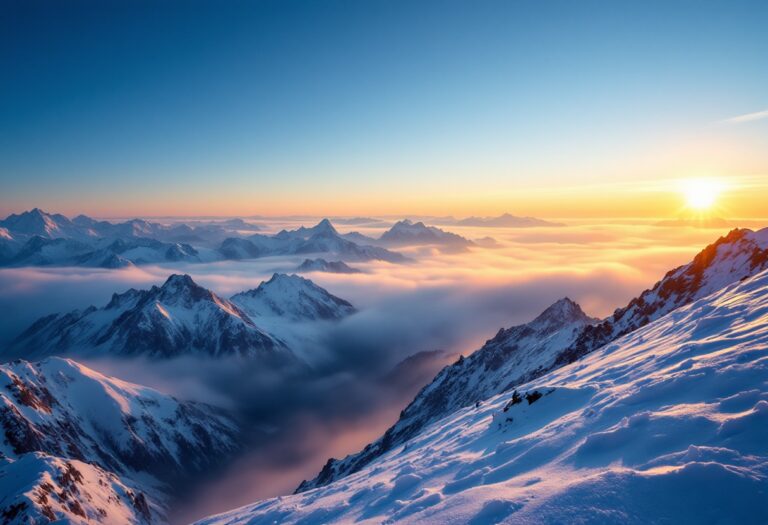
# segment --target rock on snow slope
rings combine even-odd
[[[0,514],[4,525],[22,525],[54,522],[71,525],[110,524],[141,525],[156,523],[158,519],[150,507],[144,494],[127,486],[115,475],[102,469],[95,465],[75,460],[62,459],[38,452],[25,455],[16,460],[0,460]]]
[[[67,359],[51,358],[38,363],[19,361],[0,366],[0,424],[4,438],[0,446],[0,515],[13,523],[34,523],[33,516],[62,519],[69,518],[73,524],[90,520],[101,523],[142,523],[162,516],[163,494],[171,493],[173,483],[179,479],[200,473],[237,449],[237,427],[229,417],[207,405],[180,401],[151,389],[105,376]]]
[[[413,523],[426,524],[633,523],[768,523],[768,347],[768,270],[678,309],[564,367],[435,422],[405,444],[394,448],[360,471],[334,483],[296,495],[275,498],[203,520],[200,524],[323,523]]]
[[[383,436],[360,451],[341,460],[331,458],[315,478],[301,483],[298,492],[326,484],[358,470],[380,455],[415,435],[427,424],[456,410],[544,374],[548,371],[573,361],[626,333],[645,325],[678,307],[709,294],[725,285],[755,274],[768,266],[768,228],[760,231],[734,230],[703,250],[689,263],[671,271],[653,287],[600,323],[587,317],[576,304],[567,299],[560,300],[531,323],[502,330],[479,350],[442,370],[432,382],[424,388],[401,414],[400,419]]]

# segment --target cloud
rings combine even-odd
[[[734,124],[738,124],[766,119],[768,119],[768,110],[761,111],[745,114],[729,118],[724,120],[723,123]]]

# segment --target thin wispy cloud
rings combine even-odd
[[[746,114],[745,114],[726,119],[723,122],[730,124],[737,124],[761,120],[768,119],[768,109],[765,110]]]

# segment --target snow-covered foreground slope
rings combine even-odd
[[[299,494],[272,499],[201,521],[206,524],[310,523],[596,523],[768,523],[768,273],[764,272],[678,309],[567,366],[473,406],[458,411],[426,428],[421,434],[377,459],[360,471],[327,486]]]

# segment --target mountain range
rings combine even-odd
[[[240,219],[190,225],[176,223],[168,225],[137,219],[116,223],[96,220],[83,215],[70,219],[60,214],[50,214],[36,208],[23,213],[11,215],[0,222],[0,266],[74,266],[114,268],[145,264],[179,262],[206,262],[231,259],[249,259],[272,256],[327,254],[347,261],[363,261],[378,260],[396,263],[408,262],[405,256],[378,246],[356,243],[340,235],[326,218],[312,228],[302,227],[293,231],[284,230],[275,235],[253,234],[257,227]]]
[[[351,240],[340,234],[328,219],[324,219],[314,226],[309,228],[303,226],[295,230],[283,230],[272,236],[257,234],[244,238],[231,238],[224,241],[219,249],[220,254],[227,259],[246,259],[270,256],[325,254],[339,258],[345,261],[363,261],[378,260],[393,263],[403,263],[410,260],[401,254],[381,247],[368,244]]]
[[[478,227],[561,227],[566,225],[560,223],[548,221],[532,217],[525,217],[515,216],[508,213],[495,217],[469,217],[455,221],[455,225],[461,226]]]
[[[170,275],[162,286],[144,290],[131,289],[121,294],[114,294],[108,304],[100,308],[93,306],[63,314],[55,314],[39,319],[12,341],[4,354],[33,360],[52,355],[95,356],[103,355],[120,356],[142,355],[157,358],[184,356],[205,356],[209,357],[236,356],[278,364],[299,364],[298,359],[281,338],[271,333],[269,327],[273,318],[282,321],[316,321],[342,318],[355,312],[350,303],[332,295],[309,280],[293,275],[276,274],[257,288],[225,299],[195,283],[189,275]]]

